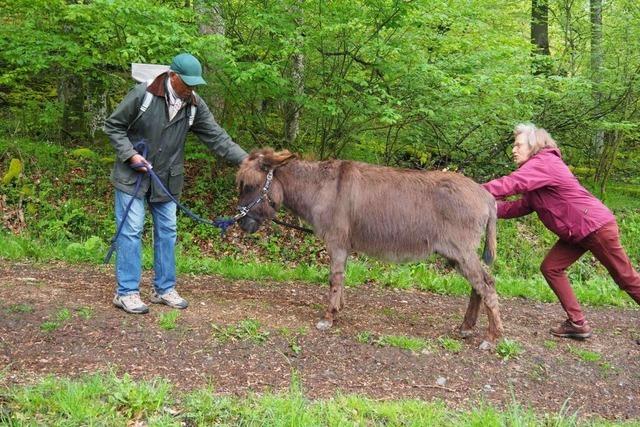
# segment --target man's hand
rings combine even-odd
[[[147,167],[146,167],[142,165],[147,165],[149,164],[145,158],[141,155],[139,154],[135,154],[128,160],[131,167],[135,169],[136,171],[141,172],[147,172]]]

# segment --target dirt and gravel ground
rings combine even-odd
[[[311,284],[231,281],[212,276],[181,276],[179,289],[192,305],[181,313],[174,330],[164,330],[159,323],[159,316],[172,310],[168,307],[152,305],[150,315],[128,315],[112,306],[113,276],[109,268],[60,264],[39,265],[0,261],[0,386],[29,383],[48,374],[69,377],[111,369],[142,379],[165,377],[182,391],[212,385],[219,394],[243,395],[251,391],[277,391],[289,388],[292,372],[297,372],[306,394],[312,398],[330,397],[337,392],[362,394],[379,399],[414,398],[442,400],[452,407],[467,409],[481,401],[501,406],[516,400],[541,412],[558,412],[564,405],[569,414],[578,411],[581,416],[597,415],[611,419],[640,418],[640,344],[640,310],[586,307],[595,332],[591,340],[579,341],[553,338],[546,331],[563,318],[559,304],[544,304],[518,299],[501,299],[501,309],[507,337],[518,342],[525,351],[519,357],[504,361],[493,351],[477,350],[487,319],[482,313],[475,337],[465,340],[460,353],[451,353],[438,344],[439,337],[454,337],[467,305],[466,298],[444,296],[414,291],[397,291],[365,285],[347,290],[347,306],[333,330],[322,334],[313,327],[323,310],[325,287]],[[262,344],[239,340],[222,343],[214,337],[214,331],[249,318],[258,320],[270,337]],[[357,341],[357,335],[368,331],[374,336],[401,335],[425,338],[435,343],[431,351],[419,353]],[[56,329],[46,332],[43,323],[56,320],[59,311],[66,308],[73,314]],[[144,275],[143,297],[148,295],[151,277]]]

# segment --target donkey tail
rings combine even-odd
[[[495,202],[492,197],[491,204],[489,210],[489,215],[486,226],[485,247],[484,245],[483,258],[484,262],[488,265],[491,265],[495,259],[496,255],[497,239],[496,235],[497,211]]]

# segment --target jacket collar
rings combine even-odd
[[[167,96],[165,85],[165,81],[170,76],[168,71],[161,74],[153,80],[151,84],[147,88],[146,90],[154,95],[166,98]],[[197,104],[197,99],[196,101],[195,93],[193,93],[187,103]]]
[[[522,167],[525,164],[534,158],[541,157],[550,156],[548,155],[556,156],[562,160],[562,156],[560,151],[559,148],[544,148],[532,156],[524,162],[518,166],[518,168]]]

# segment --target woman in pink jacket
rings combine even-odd
[[[640,305],[640,275],[634,268],[620,243],[619,232],[615,217],[608,208],[581,185],[563,161],[556,143],[545,130],[530,124],[520,124],[514,129],[515,140],[512,152],[518,169],[509,175],[491,181],[483,185],[496,199],[501,200],[508,196],[520,194],[521,198],[514,201],[498,201],[498,218],[511,218],[523,216],[535,211],[545,226],[559,236],[559,239],[547,254],[541,266],[542,274],[558,298],[569,318],[551,331],[554,336],[584,339],[591,336],[591,328],[587,322],[568,280],[565,270],[589,250],[607,269],[618,286],[629,294]]]

